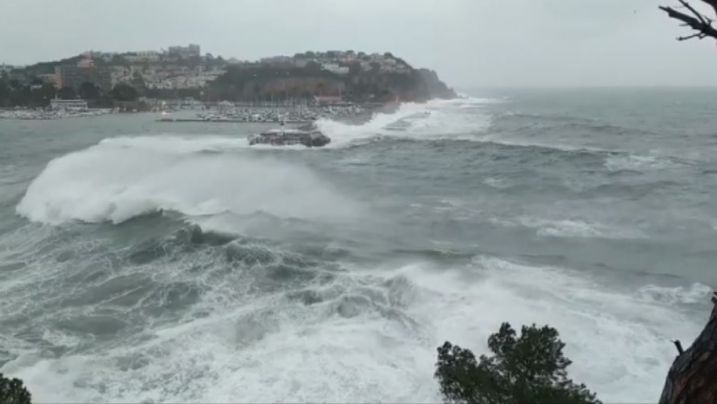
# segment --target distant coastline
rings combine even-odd
[[[201,53],[198,45],[174,47],[161,51],[127,52],[122,53],[90,52],[53,62],[43,62],[21,67],[0,65],[0,109],[17,108],[32,110],[57,110],[53,99],[85,101],[88,108],[100,108],[123,112],[157,110],[189,102],[213,106],[223,102],[258,105],[360,106],[370,108],[390,103],[419,102],[434,98],[452,98],[457,94],[440,80],[436,72],[427,69],[415,68],[399,57],[387,52],[382,54],[347,51],[305,52],[289,56],[278,56],[252,61],[240,61]]]

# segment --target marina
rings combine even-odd
[[[312,122],[322,118],[337,120],[349,120],[372,115],[373,108],[352,104],[326,106],[314,105],[293,105],[257,106],[237,105],[226,102],[198,111],[163,111],[158,121],[163,122],[207,122],[240,123],[276,123],[303,124]]]
[[[7,110],[0,110],[0,119],[29,120],[50,120],[80,117],[91,117],[104,115],[113,113],[113,109],[97,109],[75,110],[50,110],[14,109]]]

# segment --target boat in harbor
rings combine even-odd
[[[262,144],[276,146],[303,145],[307,147],[322,147],[330,143],[331,139],[320,131],[313,125],[308,125],[297,128],[284,128],[282,124],[282,128],[271,129],[249,138],[249,145],[258,145]]]

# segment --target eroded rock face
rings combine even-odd
[[[435,71],[421,68],[418,71],[426,88],[426,92],[430,98],[443,98],[447,99],[454,98],[457,96],[454,90],[450,88],[442,81],[440,79]]]
[[[660,400],[660,404],[717,404],[717,291],[712,300],[715,306],[705,327],[689,349],[679,354],[670,369]]]

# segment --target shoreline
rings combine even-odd
[[[396,111],[403,102],[390,102],[379,104],[374,103],[364,104],[353,104],[349,103],[322,105],[297,105],[253,106],[242,103],[233,103],[229,106],[216,103],[204,103],[200,109],[150,110],[121,111],[115,108],[91,108],[84,110],[52,110],[25,108],[0,108],[0,120],[56,120],[70,118],[83,118],[114,114],[128,114],[155,113],[161,116],[155,122],[198,123],[274,123],[303,124],[313,122],[319,119],[328,119],[360,123],[368,121],[376,113],[390,113]],[[167,116],[174,113],[180,116]]]
[[[70,118],[77,118],[92,117],[112,114],[115,113],[112,109],[98,108],[74,111],[60,110],[56,111],[48,110],[24,109],[0,109],[0,120],[56,120]]]

